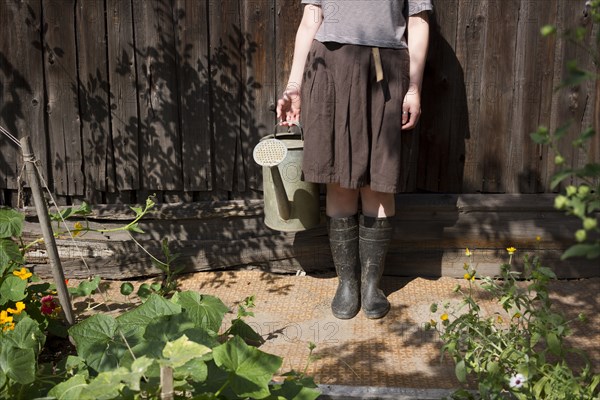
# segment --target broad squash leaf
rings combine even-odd
[[[213,355],[216,365],[230,373],[229,377],[231,388],[239,397],[247,397],[262,398],[268,396],[270,392],[268,386],[271,379],[275,372],[281,367],[282,361],[280,357],[263,352],[253,347],[246,345],[242,339],[236,336],[224,344],[213,349]]]

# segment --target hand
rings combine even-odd
[[[285,90],[282,96],[278,101],[276,110],[277,114],[277,119],[281,125],[288,126],[293,123],[299,123],[301,104],[299,88],[292,87]]]
[[[405,96],[403,104],[402,123],[402,130],[408,130],[413,129],[416,125],[419,119],[421,112],[421,108],[420,93],[417,87],[413,86],[410,86],[408,91]]]

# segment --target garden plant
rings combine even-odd
[[[556,279],[554,271],[542,265],[539,255],[525,254],[521,265],[515,265],[516,249],[510,246],[507,250],[509,261],[500,267],[500,277],[478,277],[473,265],[474,252],[466,250],[465,276],[467,287],[458,284],[455,289],[462,299],[457,303],[431,304],[432,318],[426,328],[436,330],[442,342],[442,353],[454,359],[456,376],[466,387],[455,392],[453,398],[515,399],[598,399],[600,395],[600,375],[595,372],[586,354],[569,346],[568,338],[572,333],[572,322],[555,309],[548,290],[549,283]],[[562,189],[555,199],[555,208],[579,219],[582,227],[575,232],[575,243],[563,253],[562,258],[581,257],[597,260],[600,256],[600,230],[598,221],[600,210],[600,162],[592,157],[584,166],[574,166],[560,150],[572,127],[568,124],[553,131],[541,126],[531,137],[534,142],[548,147],[553,154],[557,170],[551,182],[551,189]],[[582,70],[576,62],[568,62],[568,76],[560,87],[573,86],[600,79],[596,73]],[[596,49],[586,47],[583,43],[589,28],[578,27],[565,32],[565,37],[573,44],[589,51],[596,68],[600,68],[600,56]],[[485,292],[502,306],[503,314],[486,315],[482,310],[475,294]],[[588,145],[596,133],[593,127],[587,127],[571,142],[574,150],[590,155]],[[600,23],[600,0],[587,1],[588,12],[593,24]],[[557,30],[553,25],[542,28],[542,35],[555,35]],[[595,46],[600,49],[600,31],[596,29]],[[578,314],[579,323],[585,323],[586,315]]]
[[[273,381],[282,366],[282,358],[257,349],[263,340],[243,319],[253,315],[254,300],[252,296],[241,302],[236,317],[227,330],[222,329],[224,317],[230,311],[219,298],[191,291],[178,291],[175,276],[178,271],[175,265],[176,255],[170,252],[167,241],[163,241],[164,262],[154,257],[154,264],[164,272],[163,282],[157,286],[141,287],[137,293],[143,303],[115,317],[101,312],[94,312],[67,329],[61,318],[61,311],[53,285],[40,279],[26,265],[26,253],[32,244],[25,244],[22,238],[23,214],[11,209],[2,208],[0,215],[0,399],[159,399],[164,393],[163,374],[170,376],[173,390],[169,395],[176,399],[315,399],[319,395],[314,381],[303,372],[291,371],[283,375],[284,379],[279,384]],[[70,339],[75,345],[76,351],[59,360],[40,361],[47,339],[58,336]],[[82,281],[77,287],[70,288],[71,294],[86,297],[99,288],[99,278]],[[150,198],[144,207],[132,207],[136,214],[132,222],[119,229],[140,232],[138,221],[155,205]],[[91,212],[87,204],[76,209],[68,208],[53,217],[60,221],[75,216],[83,216]],[[76,236],[92,230],[88,224],[77,222],[69,233]],[[122,286],[121,293],[131,294],[134,287]],[[309,345],[307,357],[310,361],[314,345]],[[66,233],[58,227],[55,236]]]

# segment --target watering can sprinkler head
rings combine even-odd
[[[281,163],[287,155],[288,150],[283,141],[273,138],[260,141],[253,150],[253,156],[254,160],[258,165],[266,167],[274,167]]]
[[[273,182],[276,201],[279,215],[282,220],[287,220],[291,217],[290,204],[281,175],[277,166],[287,157],[288,150],[284,142],[275,138],[261,140],[253,150],[253,157],[256,163],[264,167],[269,167]]]

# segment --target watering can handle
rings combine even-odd
[[[287,132],[292,132],[292,130],[294,126],[299,130],[302,142],[303,141],[304,141],[303,129],[300,123],[296,121],[292,122],[290,122],[290,125]],[[277,133],[284,133],[282,132],[277,132],[279,126],[282,126],[278,123],[274,125],[273,138],[276,138]]]

